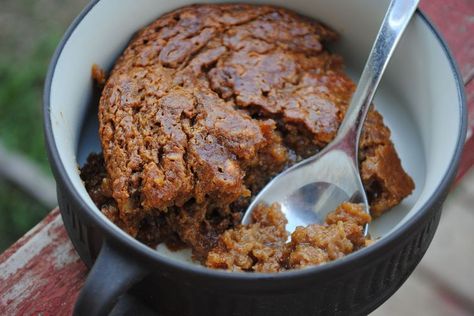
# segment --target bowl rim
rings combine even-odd
[[[355,265],[372,263],[377,261],[378,254],[387,252],[403,236],[414,232],[417,228],[416,224],[428,215],[429,211],[441,203],[456,173],[465,140],[467,128],[467,109],[463,83],[457,64],[444,39],[428,17],[418,8],[414,15],[421,19],[440,44],[449,63],[456,84],[457,94],[457,104],[459,108],[459,118],[460,122],[456,147],[448,168],[433,193],[414,216],[409,219],[406,224],[374,244],[342,258],[323,265],[311,267],[299,270],[292,270],[275,273],[262,273],[230,272],[222,270],[217,270],[176,260],[159,253],[131,237],[100,216],[96,210],[90,208],[79,193],[74,188],[72,182],[67,175],[66,169],[60,157],[53,133],[50,111],[50,101],[52,80],[60,56],[64,47],[76,28],[100,0],[91,0],[69,26],[58,45],[50,62],[45,81],[43,96],[43,116],[45,140],[51,166],[57,181],[57,186],[69,191],[69,196],[74,199],[80,210],[87,218],[100,228],[105,235],[104,240],[109,240],[122,249],[127,249],[137,255],[137,265],[142,258],[147,265],[154,265],[171,272],[175,271],[180,273],[180,277],[187,279],[202,279],[218,281],[230,281],[236,285],[244,285],[253,282],[252,288],[245,288],[249,291],[255,291],[262,288],[266,288],[267,284],[277,282],[290,287],[295,281],[312,280],[323,275],[326,278],[350,271]]]

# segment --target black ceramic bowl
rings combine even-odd
[[[57,183],[59,203],[66,229],[81,258],[92,268],[75,310],[78,315],[100,315],[109,312],[120,296],[127,291],[160,315],[282,315],[367,314],[381,304],[401,286],[421,259],[432,239],[440,219],[441,207],[456,170],[466,131],[466,112],[461,81],[454,62],[445,44],[426,17],[418,11],[398,46],[374,102],[392,131],[392,137],[406,169],[414,179],[417,188],[409,198],[371,225],[371,236],[381,238],[373,245],[334,262],[321,266],[275,274],[232,273],[205,268],[162,250],[156,251],[136,241],[112,224],[94,205],[81,182],[77,167],[91,151],[100,151],[98,145],[96,109],[90,70],[94,62],[109,70],[135,31],[151,22],[162,14],[192,1],[156,1],[148,0],[116,2],[112,0],[91,1],[68,29],[53,58],[47,76],[44,99],[44,117],[46,138],[51,163]],[[369,0],[354,1],[334,0],[297,0],[286,3],[276,0],[264,2],[284,6],[324,22],[341,34],[341,41],[333,49],[344,56],[349,72],[357,74],[364,62],[389,1]]]

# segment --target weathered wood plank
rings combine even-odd
[[[462,156],[460,163],[459,169],[457,175],[456,182],[459,182],[470,169],[474,164],[474,80],[471,80],[466,87],[465,91],[468,104],[469,115],[468,122],[468,126],[467,137]]]
[[[440,31],[447,42],[459,66],[465,83],[472,79],[474,74],[474,1],[470,0],[456,0],[452,1],[440,0],[425,0],[421,2],[420,8],[425,12]]]
[[[8,250],[0,256],[0,315],[67,315],[71,314],[74,303],[87,274],[87,269],[78,256],[67,236],[58,209],[55,209],[40,223]]]
[[[459,182],[474,163],[474,58],[474,0],[457,0],[453,1],[439,0],[422,0],[420,7],[426,13],[442,34],[458,64],[461,74],[466,85],[466,98],[468,106],[469,116],[469,121],[467,138],[455,183]]]

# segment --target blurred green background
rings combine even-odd
[[[80,12],[87,2],[86,0],[0,0],[0,144],[9,152],[23,156],[48,177],[52,178],[45,151],[43,136],[41,106],[44,79],[51,56],[62,35],[75,16]],[[50,211],[50,207],[34,198],[13,181],[6,179],[0,172],[0,253],[36,224]]]

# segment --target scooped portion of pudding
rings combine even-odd
[[[274,272],[322,264],[335,260],[353,252],[372,242],[364,237],[364,225],[371,221],[371,217],[365,211],[362,204],[342,203],[337,209],[328,214],[324,224],[314,224],[303,227],[299,226],[291,235],[291,240],[287,242],[289,234],[285,229],[287,221],[278,204],[274,204],[269,206],[259,205],[252,214],[252,224],[239,226],[233,229],[228,230],[220,236],[217,246],[209,252],[206,262],[207,267],[237,271]]]

